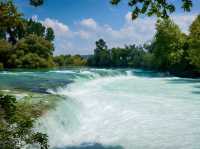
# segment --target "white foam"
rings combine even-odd
[[[78,145],[84,142],[96,142],[108,145],[122,145],[125,149],[144,148],[152,149],[159,148],[165,149],[170,148],[192,149],[197,148],[200,146],[199,138],[200,140],[200,105],[199,96],[191,93],[192,86],[187,84],[173,84],[169,82],[171,78],[153,78],[137,77],[127,72],[128,75],[124,75],[101,77],[86,81],[76,81],[64,88],[59,88],[55,91],[52,91],[52,93],[66,96],[66,100],[59,103],[55,111],[51,111],[44,117],[40,121],[39,129],[47,133],[49,137],[51,147],[55,147],[73,145]],[[80,73],[91,75],[93,72],[84,71]]]
[[[77,72],[70,70],[54,70],[50,71],[47,72],[59,73],[70,74],[75,74]]]

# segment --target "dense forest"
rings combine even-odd
[[[145,44],[141,46],[132,45],[126,46],[123,48],[112,48],[110,50],[103,39],[101,39],[96,42],[96,47],[94,51],[94,55],[88,59],[88,65],[98,67],[127,67],[148,69],[162,71],[167,71],[171,73],[179,76],[198,77],[200,76],[200,16],[199,14],[190,26],[189,30],[189,34],[187,35],[180,30],[179,26],[174,23],[171,19],[158,19],[156,26],[156,32],[154,37],[151,42],[152,43]]]

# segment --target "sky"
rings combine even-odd
[[[92,54],[95,47],[95,43],[98,39],[103,38],[107,43],[108,47],[122,47],[125,45],[134,44],[139,45],[150,41],[153,37],[155,33],[155,27],[156,17],[150,17],[140,16],[137,20],[133,21],[131,19],[131,8],[128,7],[127,2],[129,0],[122,0],[122,3],[117,6],[112,6],[109,2],[109,0],[43,0],[45,1],[44,5],[36,8],[29,5],[28,0],[14,0],[19,10],[23,13],[26,18],[32,18],[43,23],[46,27],[51,27],[54,29],[55,37],[55,42],[54,40],[55,48],[54,55],[67,54],[79,54],[83,55]],[[189,26],[195,18],[200,12],[200,0],[193,0],[193,7],[190,13],[186,13],[180,8],[181,0],[168,0],[174,3],[177,7],[176,12],[171,15],[171,17],[180,27],[183,32],[188,33]]]

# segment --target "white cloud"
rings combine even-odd
[[[56,36],[63,35],[64,35],[69,32],[69,27],[63,23],[58,21],[58,20],[47,18],[42,22],[46,27],[50,27],[53,28],[54,32],[55,32]]]
[[[56,36],[55,43],[56,48],[55,55],[62,54],[88,54],[92,53],[95,46],[95,41],[99,39],[99,38],[103,38],[107,43],[109,47],[121,47],[127,44],[142,44],[152,39],[155,33],[155,28],[156,18],[149,17],[139,18],[133,21],[131,19],[131,14],[130,12],[125,15],[123,27],[122,25],[120,29],[115,29],[111,26],[106,24],[100,26],[95,20],[91,18],[83,20],[77,23],[74,30],[70,30],[67,25],[56,20],[48,18],[42,22],[47,26],[53,28]],[[187,32],[189,26],[197,15],[176,15],[172,16],[173,20],[181,27],[182,31]]]
[[[65,24],[55,19],[47,18],[43,21],[40,21],[43,25],[47,27],[51,27],[54,31],[55,37],[54,44],[55,42],[55,53],[53,53],[57,55],[62,54],[66,54],[70,52],[71,53],[73,52],[69,51],[69,50],[73,48],[73,44],[75,43],[69,41],[71,40],[69,39],[73,38],[73,37],[75,33],[74,33],[69,29],[68,25]]]
[[[34,15],[30,18],[34,21],[38,21],[38,15]]]
[[[97,28],[97,24],[95,20],[91,18],[88,18],[83,20],[80,22],[80,26],[81,25],[88,28],[92,29],[96,29]]]
[[[179,24],[179,26],[183,32],[188,34],[189,33],[188,29],[189,31],[189,27],[194,20],[196,18],[197,14],[192,14],[194,15],[176,15],[172,16],[172,18],[175,22],[178,26]]]
[[[119,29],[115,29],[113,28],[109,25],[105,25],[99,26],[92,30],[84,29],[81,28],[78,33],[76,37],[78,36],[83,39],[87,40],[87,44],[89,40],[89,42],[92,46],[94,48],[94,42],[100,38],[101,38],[105,39],[109,46],[109,47],[116,46],[123,46],[126,44],[132,44],[136,43],[137,44],[141,44],[148,40],[149,40],[153,37],[155,30],[155,19],[146,18],[140,19],[133,21],[129,18],[130,14],[129,12],[125,17],[125,22],[123,26]],[[80,24],[84,24],[82,22],[81,20]],[[88,52],[92,53],[90,52],[94,49],[92,49]],[[93,20],[94,19],[91,19],[95,22],[97,22]],[[92,47],[90,46],[88,45],[88,47]]]
[[[79,36],[83,39],[89,39],[91,35],[90,32],[84,30],[80,30],[78,33]]]
[[[132,17],[131,12],[128,12],[125,16],[125,20],[128,22],[132,22]]]

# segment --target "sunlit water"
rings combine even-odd
[[[69,69],[65,70],[38,71],[34,72],[0,72],[0,85],[1,89],[10,89],[8,90],[18,89],[36,92],[63,95],[65,99],[58,103],[55,109],[51,110],[45,115],[39,119],[36,125],[36,129],[48,134],[51,148],[74,149],[108,149],[172,149],[200,149],[200,80],[182,78],[166,76],[160,73],[146,72],[141,70],[121,69]]]

